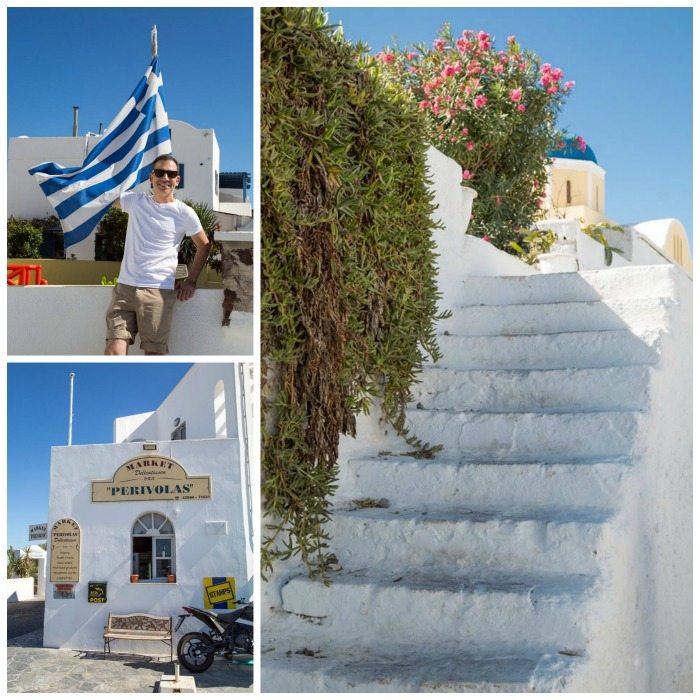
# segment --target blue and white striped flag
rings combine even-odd
[[[163,83],[155,56],[143,77],[124,106],[110,124],[101,139],[88,154],[81,167],[63,167],[55,163],[41,163],[28,171],[37,178],[41,188],[58,215],[64,232],[64,245],[68,247],[85,239],[92,231],[114,201],[124,192],[148,179],[153,161],[160,155],[171,153],[170,135],[163,94]]]

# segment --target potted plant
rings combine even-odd
[[[168,573],[167,575],[167,579],[168,583],[174,583],[176,582],[176,578],[175,574],[171,573]]]
[[[130,579],[132,584],[133,583],[138,583],[139,581],[139,574],[131,574]]]

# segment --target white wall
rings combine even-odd
[[[105,313],[111,296],[111,286],[12,286],[7,289],[7,331],[8,355],[102,355],[105,343]],[[253,355],[253,313],[232,311],[230,326],[221,327],[223,290],[198,289],[194,297],[186,302],[176,302],[169,345],[171,355]],[[130,355],[141,355],[138,336],[136,342],[129,350]]]
[[[157,409],[151,413],[117,418],[115,422],[115,442],[128,442],[137,437],[158,440],[170,440],[176,417],[186,424],[186,439],[208,439],[216,437],[215,422],[215,391],[218,381],[223,380],[225,401],[226,437],[231,438],[238,437],[237,396],[235,377],[238,365],[201,363],[195,365],[190,369]]]
[[[52,448],[49,508],[49,532],[56,519],[72,517],[81,527],[81,572],[74,600],[53,599],[53,584],[47,583],[44,638],[44,646],[88,650],[102,650],[102,632],[109,613],[147,612],[158,615],[178,616],[183,605],[203,606],[203,576],[235,576],[238,596],[251,598],[253,571],[248,567],[246,515],[242,506],[242,495],[246,487],[241,481],[238,439],[158,442],[158,453],[171,457],[182,464],[189,475],[211,475],[213,499],[193,501],[153,501],[102,503],[91,503],[91,480],[111,478],[120,465],[141,453],[141,445],[129,443]],[[160,512],[172,521],[175,530],[177,583],[130,583],[131,531],[136,517],[150,511]],[[164,655],[167,647],[155,643],[115,642],[114,649]],[[104,604],[87,603],[88,581],[108,581],[108,602]],[[227,534],[210,534],[207,522],[227,522]]]
[[[18,602],[32,600],[34,599],[34,580],[32,576],[25,578],[14,578],[6,579],[6,594],[7,602]]]

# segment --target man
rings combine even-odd
[[[130,191],[123,194],[113,205],[129,214],[124,253],[120,272],[106,316],[107,328],[105,355],[126,355],[130,344],[134,343],[136,332],[141,335],[141,347],[146,355],[167,355],[171,319],[175,300],[186,301],[194,295],[197,279],[207,259],[211,245],[194,210],[174,198],[174,192],[180,182],[178,161],[171,154],[157,157],[150,175],[151,193]],[[187,279],[175,280],[178,250],[184,236],[190,236],[197,248]]]

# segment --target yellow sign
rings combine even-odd
[[[189,476],[182,465],[170,458],[154,454],[144,454],[121,465],[116,471],[111,480],[97,480],[92,482],[92,502],[99,502],[163,500],[195,500],[211,498],[211,484],[209,476]]]
[[[203,579],[204,589],[204,608],[207,609],[215,608],[220,609],[236,609],[235,578],[231,577],[206,577]]]
[[[79,582],[80,564],[80,528],[76,522],[69,518],[59,519],[54,524],[51,531],[50,574],[50,582],[59,583],[70,583]]]

